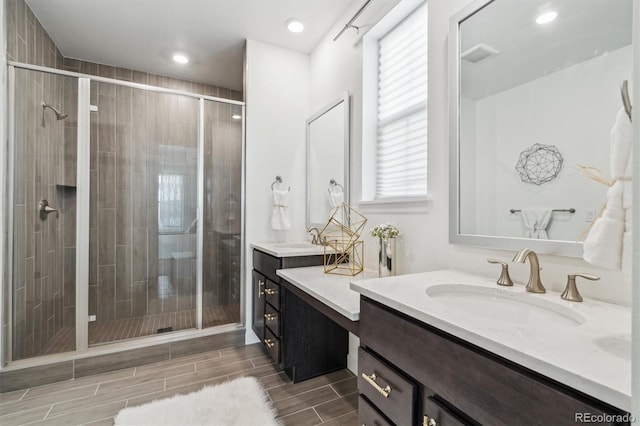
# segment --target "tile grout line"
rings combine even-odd
[[[53,419],[74,413],[84,411],[90,410],[99,407],[101,407],[112,404],[115,404],[119,402],[124,402],[127,407],[129,399],[131,399],[150,395],[161,392],[163,391],[154,391],[140,394],[133,397],[122,399],[115,400],[110,402],[89,407],[78,409],[74,409],[66,411],[59,413],[51,418]],[[76,398],[71,400],[63,401],[62,402],[65,402],[78,400],[89,397],[82,397],[80,398]],[[60,402],[52,404],[52,407],[57,404],[62,403]],[[108,392],[116,392],[116,390]]]
[[[52,410],[55,404],[51,404],[50,408],[49,409],[45,415],[44,416],[42,420],[48,419],[47,418],[48,416]]]
[[[332,388],[330,389],[334,391],[338,397],[342,397],[341,396],[333,386],[333,384],[329,385],[329,387]]]
[[[331,402],[338,400],[343,398],[339,397],[322,402],[313,406],[309,406],[301,409],[297,411],[295,411],[284,416],[277,416],[280,418],[284,418],[301,412],[309,409],[313,409],[316,413],[321,420],[322,422],[322,417],[315,411],[315,407]],[[286,399],[290,399],[291,398],[287,398],[283,400],[279,400],[278,402],[285,401]],[[318,389],[313,389],[312,391],[319,389],[321,388],[316,388]],[[295,396],[290,397],[294,399]]]
[[[311,408],[318,417],[320,420],[320,424],[324,423],[324,420],[323,419],[316,410],[314,405],[312,408],[311,406]]]
[[[27,388],[23,394],[18,400],[18,401],[22,401],[29,392],[31,389],[32,388]]]
[[[102,407],[124,401],[126,400],[120,400],[118,401],[114,401],[104,404],[102,404],[91,407],[73,411],[74,410],[64,412],[50,418],[46,418],[42,420],[54,420],[61,417],[69,415],[74,413],[78,413],[84,411],[88,411],[97,408]],[[41,420],[36,420],[26,423],[22,424],[24,425],[28,425],[37,423],[43,421]]]

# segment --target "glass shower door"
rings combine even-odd
[[[10,163],[12,211],[10,227],[12,246],[10,250],[12,275],[11,293],[12,299],[12,360],[75,350],[75,264],[76,190],[75,168],[76,136],[76,103],[78,82],[76,78],[17,68],[14,71],[13,136],[11,143],[12,159]]]
[[[89,345],[196,327],[196,263],[197,220],[198,99],[100,82],[92,82],[91,103],[98,106],[98,111],[91,114],[91,158],[89,315],[95,315],[95,320],[89,323]]]

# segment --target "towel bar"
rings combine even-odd
[[[550,211],[555,212],[562,212],[575,213],[577,209],[573,208],[568,208],[570,209],[553,209]],[[510,213],[515,213],[523,211],[520,209],[510,209]]]

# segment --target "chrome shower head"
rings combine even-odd
[[[68,114],[63,113],[52,106],[42,101],[43,113],[45,108],[49,108],[55,113],[57,121],[58,120],[62,120],[68,117]]]

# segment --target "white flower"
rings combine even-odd
[[[383,223],[372,228],[369,232],[371,236],[383,239],[387,239],[396,237],[400,235],[398,228],[394,224],[390,223]]]

